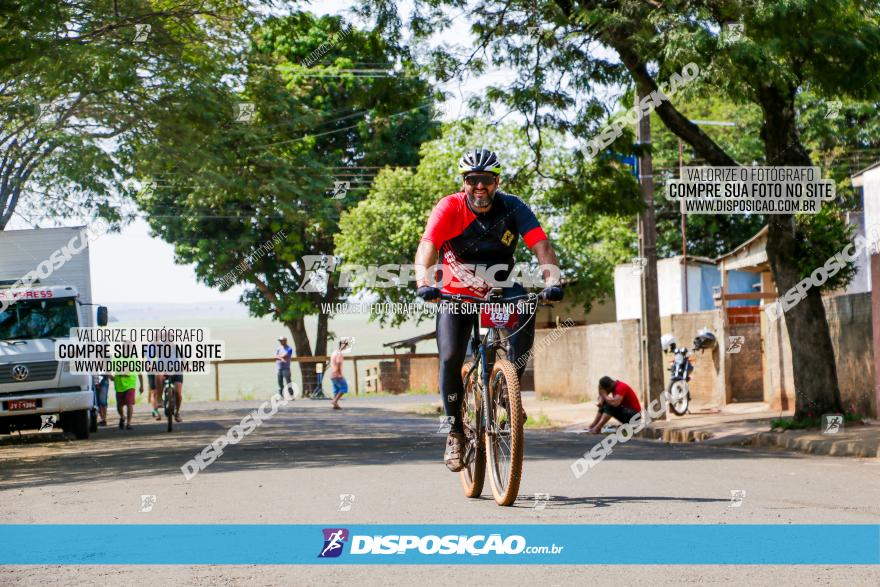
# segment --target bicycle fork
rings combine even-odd
[[[481,370],[481,378],[483,385],[483,393],[481,399],[483,407],[482,411],[483,429],[489,437],[494,437],[496,433],[494,426],[494,419],[491,412],[492,406],[491,372],[494,365],[494,350],[491,344],[491,335],[487,335],[487,340],[485,344],[481,344],[477,347],[479,350],[479,359]]]

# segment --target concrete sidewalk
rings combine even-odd
[[[668,443],[702,442],[707,444],[764,447],[775,447],[819,455],[876,458],[880,455],[880,424],[847,423],[841,432],[826,435],[819,430],[795,430],[779,431],[770,429],[772,419],[792,416],[793,411],[772,411],[763,402],[725,405],[722,409],[693,405],[693,412],[680,417],[669,413],[667,420],[655,420],[643,431],[642,436],[661,440]],[[578,434],[594,417],[596,410],[594,404],[575,404],[568,413],[569,419],[585,414],[589,416],[568,427],[566,431]],[[557,414],[563,411],[563,407],[554,405],[548,412]],[[540,407],[549,402],[536,402]]]

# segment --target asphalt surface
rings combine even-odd
[[[386,411],[392,403],[429,403],[434,397],[351,399],[340,412],[329,410],[329,402],[298,400],[290,404],[188,482],[179,467],[262,402],[243,402],[184,406],[185,422],[169,435],[162,424],[150,421],[142,407],[131,432],[105,427],[89,441],[72,441],[57,433],[32,434],[0,440],[0,523],[179,524],[231,523],[316,524],[503,524],[536,523],[587,524],[880,523],[880,460],[819,457],[783,451],[690,444],[672,445],[637,439],[616,447],[611,455],[581,479],[575,479],[569,466],[599,438],[552,431],[526,431],[526,461],[519,498],[512,508],[495,506],[487,481],[482,499],[465,499],[457,477],[441,464],[444,436],[433,418]],[[675,544],[656,545],[669,551],[669,566],[586,567],[436,566],[347,567],[267,566],[0,567],[0,585],[77,584],[89,581],[117,584],[145,580],[198,585],[287,585],[489,584],[581,585],[590,582],[626,586],[642,580],[657,584],[880,584],[879,567],[805,566],[675,566]],[[353,495],[348,511],[341,511],[340,494]],[[156,496],[150,511],[143,511],[142,495]],[[602,536],[585,534],[584,539],[603,549]],[[732,508],[731,491],[745,492],[740,504]],[[535,493],[550,495],[545,504]]]

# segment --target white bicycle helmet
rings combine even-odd
[[[459,162],[459,173],[462,175],[473,172],[485,171],[490,172],[496,175],[500,175],[502,168],[500,160],[495,152],[485,148],[478,148],[468,151],[462,156]]]

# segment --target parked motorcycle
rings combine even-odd
[[[669,368],[671,375],[670,383],[665,393],[670,409],[677,415],[681,416],[687,413],[690,400],[689,382],[691,373],[694,369],[692,358],[693,354],[687,347],[678,347],[676,339],[670,333],[661,337],[661,344],[664,352],[670,352],[674,355]],[[702,351],[712,349],[717,343],[715,335],[706,329],[701,329],[693,340],[693,349]]]

